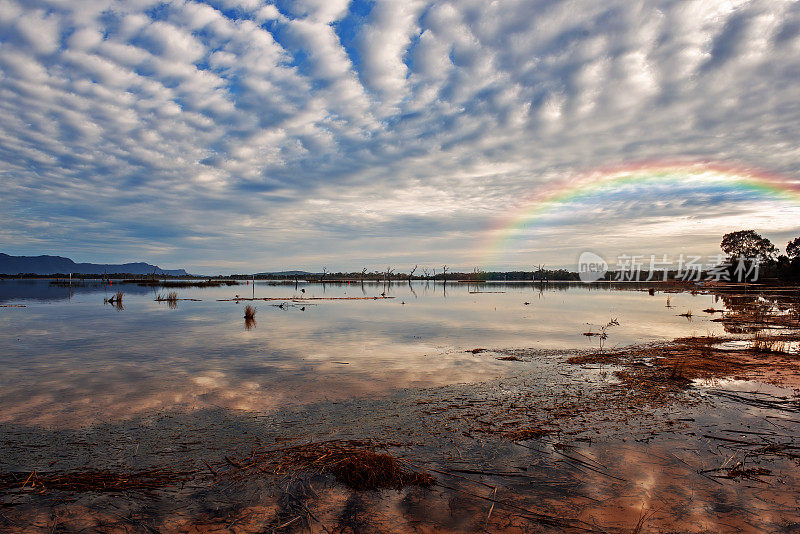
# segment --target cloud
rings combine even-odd
[[[481,260],[481,246],[506,213],[521,209],[533,190],[586,169],[633,160],[676,158],[717,160],[771,170],[797,180],[800,58],[800,6],[789,2],[516,0],[499,3],[465,0],[449,2],[283,1],[148,1],[88,0],[79,4],[49,0],[0,3],[0,225],[6,253],[64,253],[84,261],[146,260],[174,267],[237,263],[245,271],[295,266],[345,268],[368,257],[381,264],[396,258],[472,266]],[[603,231],[622,246],[643,247],[660,231],[674,231],[682,245],[706,254],[716,250],[716,236],[694,236],[661,219],[660,227],[650,217],[655,201],[675,220],[701,220],[721,231],[726,224],[744,227],[763,223],[768,212],[783,213],[775,238],[790,235],[793,204],[710,194],[701,185],[616,200],[602,197],[580,207],[597,217],[609,217],[608,206],[647,229],[633,235],[611,219]],[[530,263],[571,264],[572,249],[591,244],[598,226],[562,217],[537,233],[536,258],[526,256],[530,243],[508,253],[505,267]]]
[[[379,93],[381,97],[391,103],[402,97],[405,92],[406,80],[408,76],[408,68],[404,60],[404,56],[418,30],[417,22],[424,5],[422,1],[396,2],[389,0],[381,0],[374,5],[367,21],[361,31],[359,47],[360,60],[360,73],[367,86]]]

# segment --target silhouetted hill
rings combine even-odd
[[[24,274],[49,275],[54,274],[70,274],[101,275],[105,273],[109,274],[125,274],[146,275],[153,274],[154,270],[157,275],[182,276],[189,275],[184,269],[170,270],[165,270],[144,262],[120,264],[105,264],[77,263],[66,257],[44,255],[38,256],[12,256],[0,252],[0,274],[7,274],[11,275]]]

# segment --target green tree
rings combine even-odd
[[[732,232],[724,235],[721,242],[721,249],[731,258],[742,256],[749,258],[753,258],[759,255],[762,259],[769,260],[774,259],[775,255],[778,251],[770,240],[761,236],[753,230],[741,230],[743,231]]]
[[[800,237],[796,237],[796,238],[788,243],[786,247],[786,253],[788,257],[793,259],[796,258],[800,258]]]

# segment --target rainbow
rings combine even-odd
[[[756,196],[782,200],[800,208],[800,180],[755,169],[707,161],[647,161],[596,169],[539,187],[531,196],[519,203],[519,207],[498,221],[489,231],[482,247],[483,252],[479,263],[490,270],[523,232],[537,225],[543,216],[570,203],[607,194],[624,187],[651,183],[661,185],[665,183],[711,185],[722,189],[743,191]]]

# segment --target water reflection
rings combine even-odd
[[[424,387],[483,380],[520,372],[519,362],[498,361],[491,352],[465,352],[475,348],[595,348],[596,341],[582,335],[588,324],[604,324],[613,317],[619,321],[604,342],[606,348],[696,334],[719,333],[723,327],[698,314],[690,324],[664,306],[664,295],[651,296],[645,291],[613,291],[578,285],[510,284],[506,285],[419,283],[272,284],[260,281],[254,286],[176,289],[181,299],[201,299],[172,307],[156,301],[156,288],[124,285],[124,312],[109,314],[102,301],[113,297],[117,289],[95,281],[65,289],[45,281],[1,281],[0,300],[29,306],[0,312],[0,409],[0,421],[55,425],[84,425],[99,419],[114,420],[155,409],[218,407],[266,412],[289,404],[383,393],[394,388]],[[261,298],[306,298],[375,297],[382,293],[396,298],[375,300],[319,300],[258,302],[259,321],[243,321],[242,302],[219,302],[237,295]],[[674,307],[702,309],[710,305],[712,296],[672,294]]]
[[[246,305],[244,313],[245,326],[245,330],[249,331],[253,329],[257,326],[255,318],[256,312],[256,307],[252,305]]]
[[[154,294],[153,288],[129,284],[120,285],[116,282],[105,282],[98,280],[77,280],[72,282],[57,280],[0,280],[0,304],[13,303],[21,301],[34,302],[46,302],[69,301],[73,298],[82,298],[88,295],[96,295],[110,300],[120,288],[127,294],[134,295],[144,295],[148,296]]]

